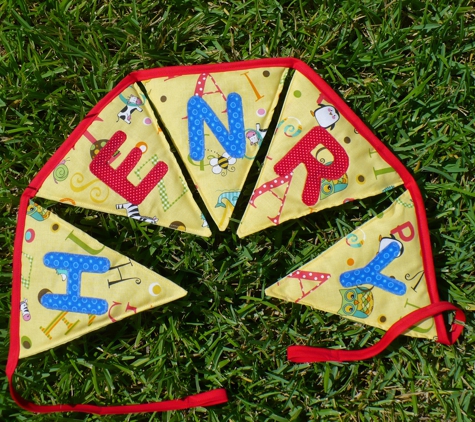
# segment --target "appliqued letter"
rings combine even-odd
[[[276,174],[282,177],[289,175],[294,171],[296,167],[303,163],[307,171],[307,177],[302,195],[302,200],[305,205],[312,206],[318,202],[321,184],[321,179],[333,180],[337,180],[347,171],[349,163],[349,157],[344,149],[328,131],[319,126],[312,128],[274,167]],[[333,156],[333,162],[327,165],[322,164],[310,153],[320,144],[327,148]]]
[[[81,277],[83,272],[96,273],[103,273],[109,270],[110,266],[110,262],[107,258],[57,252],[50,252],[45,255],[43,260],[45,265],[56,270],[66,284],[66,294],[45,293],[41,298],[41,304],[48,309],[97,315],[105,314],[108,310],[108,302],[104,299],[80,296],[81,284]]]
[[[381,274],[381,270],[385,268],[400,255],[401,249],[401,244],[398,242],[391,242],[377,254],[369,264],[363,268],[355,270],[348,271],[340,275],[340,283],[347,288],[365,284],[370,284],[380,288],[390,293],[401,296],[406,293],[406,285],[402,282],[396,279]]]
[[[127,178],[140,159],[143,151],[138,147],[134,147],[129,153],[121,164],[115,169],[109,165],[109,161],[117,150],[125,141],[127,137],[124,132],[118,130],[111,138],[92,161],[89,167],[91,172],[113,190],[129,202],[137,205],[141,204],[151,191],[162,179],[168,171],[168,166],[163,162],[158,162],[136,187]]]

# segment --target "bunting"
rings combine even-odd
[[[313,212],[376,195],[403,184],[405,191],[387,210],[350,233],[323,254],[295,270],[266,290],[269,296],[329,312],[388,331],[379,343],[357,352],[296,345],[288,348],[289,359],[296,362],[363,360],[378,354],[399,334],[434,339],[443,344],[453,344],[460,335],[466,317],[457,307],[439,298],[423,198],[410,172],[321,78],[310,67],[295,59],[265,59],[245,62],[142,70],[128,75],[92,109],[31,182],[21,197],[14,251],[10,349],[7,370],[11,394],[19,405],[34,412],[77,411],[104,414],[162,411],[226,403],[226,391],[219,389],[178,400],[125,406],[67,405],[41,405],[28,402],[14,389],[14,375],[18,360],[37,354],[142,311],[179,299],[187,293],[183,288],[100,243],[40,205],[39,197],[74,206],[128,217],[145,224],[154,224],[202,236],[212,235],[205,216],[193,197],[195,188],[219,230],[226,229],[259,148],[267,148],[262,168],[237,232],[240,238]],[[442,313],[455,311],[455,320],[449,331]],[[276,127],[270,131],[272,121],[276,117]]]
[[[103,245],[85,233],[34,202],[30,200],[25,219],[22,252],[20,307],[16,311],[21,313],[20,324],[20,358],[33,355],[64,343],[132,315],[175,300],[185,296],[187,291],[167,279],[149,270],[138,263]]]
[[[401,318],[415,310],[430,305],[431,301],[424,270],[419,232],[414,203],[407,190],[386,210],[365,224],[357,228],[319,256],[265,290],[267,295],[340,315],[346,318],[386,330]],[[421,337],[434,339],[437,335],[434,319],[430,318],[409,329],[405,334],[415,337]]]
[[[207,222],[195,201],[186,180],[154,115],[150,103],[137,84],[137,82],[123,88],[104,105],[99,105],[99,112],[90,114],[81,124],[66,143],[70,147],[59,156],[38,191],[37,196],[57,201],[66,204],[132,218],[144,223],[155,224],[207,237],[211,234]]]

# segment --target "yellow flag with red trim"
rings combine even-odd
[[[139,221],[163,226],[207,237],[211,234],[204,216],[193,198],[192,193],[163,133],[157,122],[149,102],[136,83],[125,87],[119,94],[103,100],[104,105],[98,113],[90,116],[73,133],[67,143],[73,145],[63,152],[61,159],[50,172],[37,192],[37,196],[76,206],[129,217]]]
[[[186,291],[176,284],[121,254],[103,245],[85,233],[31,200],[25,217],[22,247],[21,287],[19,310],[21,314],[20,323],[20,358],[30,356],[64,343],[127,317],[178,299],[186,295]]]
[[[352,320],[387,330],[402,317],[415,310],[429,305],[431,300],[425,276],[422,258],[418,224],[413,200],[407,190],[386,210],[373,219],[357,228],[319,256],[291,273],[265,290],[267,295],[340,315]],[[437,334],[434,319],[430,318],[405,333],[415,337],[435,338]]]
[[[176,72],[144,81],[145,90],[153,103],[211,215],[219,230],[225,230],[241,192],[250,168],[269,127],[288,69],[280,65],[263,65],[258,67],[254,65],[247,67],[244,62],[239,69],[234,70],[232,66],[224,70],[201,67],[186,69],[181,68]]]
[[[319,80],[313,81],[297,70],[294,74],[286,96],[277,127],[256,185],[238,229],[238,236],[243,237],[266,228],[275,226],[289,220],[357,199],[373,196],[403,183],[398,173],[358,131],[345,109],[339,109],[325,93],[323,87],[318,85]]]
[[[15,242],[11,322],[11,338],[7,373],[13,397],[22,406],[34,412],[79,411],[104,414],[181,409],[227,402],[226,392],[219,389],[178,400],[126,406],[66,405],[62,404],[45,406],[27,402],[16,392],[13,379],[18,360],[44,351],[136,313],[183,297],[187,292],[174,283],[105,246],[36,203],[38,197],[206,236],[212,234],[186,180],[189,175],[219,230],[225,230],[263,138],[272,138],[259,177],[237,232],[241,237],[310,213],[380,193],[402,184],[407,190],[385,212],[355,230],[317,258],[297,269],[265,291],[268,295],[344,316],[388,331],[379,343],[361,351],[330,350],[299,345],[289,347],[289,359],[297,362],[363,360],[381,352],[399,334],[433,338],[444,344],[453,344],[462,331],[464,314],[452,304],[440,301],[423,201],[419,189],[408,170],[310,67],[295,59],[269,59],[245,62],[145,70],[131,73],[97,104],[31,182],[21,197]],[[457,313],[451,332],[447,330],[442,314],[449,311]],[[268,128],[281,102],[282,106],[274,134]],[[293,77],[287,87],[286,76],[291,71]]]

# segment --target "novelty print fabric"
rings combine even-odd
[[[37,196],[76,206],[129,217],[150,224],[155,224],[204,236],[211,234],[206,221],[195,201],[178,164],[162,131],[158,126],[149,102],[136,83],[127,87],[117,96],[98,114],[89,118],[90,124],[86,126],[77,142],[64,156],[44,182],[38,192]]]
[[[340,205],[346,202],[375,195],[403,183],[395,169],[385,161],[373,147],[355,128],[346,117],[306,76],[296,71],[290,84],[276,130],[257,183],[239,227],[238,236],[243,237],[260,230],[280,224],[290,219],[297,218],[322,209]]]
[[[407,190],[385,211],[352,232],[318,257],[290,274],[266,290],[267,295],[281,299],[306,305],[360,322],[387,330],[402,317],[417,309],[425,307],[431,303],[424,274],[418,226],[413,201]],[[416,337],[434,338],[437,334],[434,319],[428,319],[405,334]]]
[[[67,342],[84,334],[140,312],[186,296],[186,291],[177,285],[117,252],[104,246],[83,232],[31,200],[26,217],[22,248],[21,289],[21,301],[16,312],[20,312],[20,358],[30,356]]]
[[[18,359],[44,351],[138,312],[181,298],[187,291],[103,245],[38,204],[37,196],[70,205],[126,216],[135,220],[204,236],[212,234],[169,144],[170,140],[219,230],[226,228],[256,154],[266,135],[282,94],[282,107],[275,132],[268,135],[271,140],[260,174],[237,232],[242,237],[322,209],[371,196],[404,184],[407,191],[385,212],[358,228],[320,256],[265,290],[268,295],[313,307],[377,327],[399,333],[411,327],[410,336],[433,338],[444,344],[453,344],[462,331],[461,323],[448,333],[441,312],[457,310],[461,322],[464,314],[439,299],[423,201],[412,175],[314,71],[296,59],[268,59],[245,62],[144,70],[128,75],[94,107],[28,186],[21,197],[15,242],[11,323],[11,340],[7,373],[14,398],[21,405],[33,411],[98,411],[102,413],[125,413],[123,408],[57,405],[47,407],[25,402],[11,384]],[[228,401],[224,390],[220,389],[178,401],[132,406],[129,411],[159,411],[216,404]],[[293,72],[291,84],[283,91],[287,72]],[[323,358],[334,359],[332,353]]]
[[[109,102],[97,115],[91,116],[74,147],[67,151],[37,192],[37,196],[73,205],[126,216],[140,221],[207,236],[211,234],[206,219],[198,207],[167,141],[164,130],[169,133],[185,166],[219,230],[226,228],[257,152],[262,143],[273,115],[288,69],[279,65],[233,71],[202,72],[150,78],[142,81],[143,90],[137,83],[131,84]],[[319,210],[377,194],[402,183],[400,176],[355,128],[341,111],[302,73],[296,70],[286,94],[280,118],[256,186],[238,230],[240,237]],[[157,122],[153,109],[158,112],[164,129]]]
[[[240,194],[250,168],[267,132],[288,70],[283,67],[265,66],[257,69],[250,68],[237,71],[202,72],[186,75],[156,78],[144,81],[146,92],[154,104],[199,192],[219,230],[225,230]]]

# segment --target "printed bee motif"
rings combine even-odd
[[[225,152],[217,157],[212,158],[209,162],[212,167],[212,172],[215,174],[220,174],[223,176],[227,175],[228,171],[232,172],[236,170],[233,166],[238,160]]]
[[[374,298],[371,290],[363,287],[357,287],[353,288],[339,290],[342,297],[342,304],[338,313],[344,316],[353,316],[359,318],[367,318],[372,313],[374,305]]]

